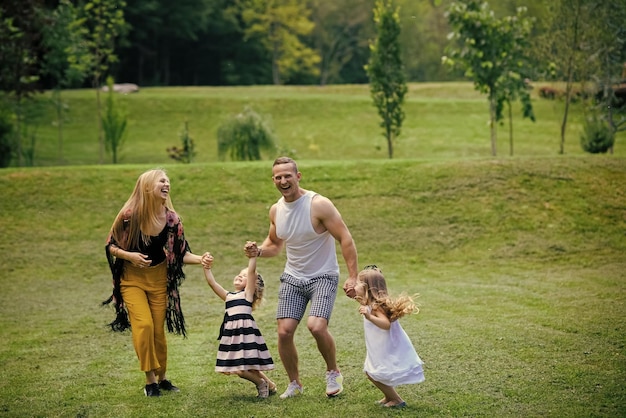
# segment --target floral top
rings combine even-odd
[[[165,228],[167,236],[164,248],[166,254],[167,270],[167,288],[168,300],[166,316],[167,328],[169,332],[186,335],[185,323],[180,304],[180,297],[178,289],[185,277],[183,270],[183,259],[187,251],[191,251],[188,243],[185,239],[183,225],[178,215],[173,210],[167,210]],[[105,249],[107,258],[113,277],[113,293],[102,305],[106,305],[113,302],[116,312],[116,318],[109,325],[113,331],[122,331],[130,329],[130,323],[121,293],[120,285],[124,270],[124,260],[113,256],[110,251],[111,245],[124,249],[114,238],[111,232],[107,239]],[[127,232],[131,215],[128,211],[124,216],[124,231]]]

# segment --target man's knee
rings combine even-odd
[[[315,317],[309,317],[307,322],[307,326],[310,332],[314,336],[319,336],[327,334],[328,330],[328,323],[325,318]]]
[[[294,338],[295,333],[298,323],[297,321],[289,318],[279,319],[277,328],[278,336],[279,340],[288,341]]]

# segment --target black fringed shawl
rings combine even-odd
[[[181,307],[178,289],[185,277],[183,270],[183,259],[186,253],[191,250],[184,236],[183,225],[178,215],[173,211],[167,209],[166,218],[167,239],[165,247],[167,267],[167,285],[168,301],[166,315],[167,330],[171,333],[186,336],[185,322]],[[112,330],[121,332],[131,328],[128,316],[121,293],[120,284],[124,266],[124,260],[113,256],[110,251],[111,244],[121,248],[110,233],[105,248],[107,258],[113,277],[113,294],[101,304],[107,305],[113,301],[116,313],[116,319],[109,324]],[[124,230],[128,229],[130,213],[124,216]]]

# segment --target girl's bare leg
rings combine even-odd
[[[265,373],[261,372],[259,372],[260,376],[268,383],[268,386],[270,393],[275,393],[276,391],[277,386],[276,385]]]
[[[250,370],[246,371],[240,371],[236,373],[239,377],[252,382],[257,386],[261,385],[264,381],[263,377],[262,377],[258,371],[255,371]]]
[[[254,383],[258,391],[258,397],[262,398],[266,398],[269,396],[270,388],[270,383],[264,379],[264,375],[262,372],[255,370],[250,370],[248,371],[241,371],[237,373],[239,377],[250,381]],[[275,390],[275,384],[274,387]]]
[[[404,402],[402,399],[393,387],[384,384],[373,379],[366,373],[367,378],[386,396],[379,402],[383,405],[389,406],[393,406]]]

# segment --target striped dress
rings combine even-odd
[[[245,291],[229,292],[225,301],[226,310],[223,323],[220,330],[219,345],[215,370],[217,372],[228,374],[239,371],[252,370],[266,371],[274,369],[274,363],[264,339],[252,315],[252,302],[245,300]]]

